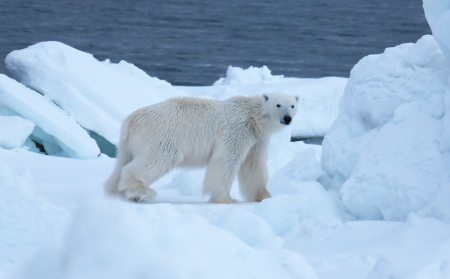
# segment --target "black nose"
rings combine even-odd
[[[283,119],[285,124],[288,125],[289,125],[292,119],[290,116],[284,116],[284,118]]]

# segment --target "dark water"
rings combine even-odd
[[[228,65],[244,67],[267,65],[274,74],[296,77],[348,76],[353,65],[366,55],[382,52],[385,48],[407,42],[414,42],[430,30],[424,17],[421,0],[291,0],[279,1],[257,0],[229,0],[225,1],[191,0],[147,1],[66,0],[0,0],[0,57],[1,61],[11,50],[20,49],[41,41],[53,40],[60,41],[83,51],[91,53],[99,60],[109,58],[114,62],[125,60],[145,70],[149,75],[158,77],[178,85],[210,85],[225,73]],[[0,72],[6,72],[3,61]]]

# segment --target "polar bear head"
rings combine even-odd
[[[270,117],[271,121],[275,121],[278,127],[288,125],[292,122],[293,118],[297,114],[298,106],[299,96],[292,96],[287,94],[281,93],[271,93],[269,94],[263,94],[264,102],[264,110]]]

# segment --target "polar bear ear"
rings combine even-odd
[[[300,99],[299,95],[296,95],[294,96],[298,104],[299,99]]]
[[[267,101],[269,100],[269,98],[267,94],[263,94],[264,100]]]

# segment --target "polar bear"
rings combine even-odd
[[[105,182],[104,189],[107,194],[123,196],[131,201],[151,201],[157,193],[148,186],[157,180],[174,168],[179,167],[195,168],[206,166],[203,193],[209,195],[211,203],[233,203],[238,202],[229,196],[233,180],[238,175],[240,190],[246,201],[260,201],[271,196],[266,187],[268,179],[268,169],[267,165],[269,140],[271,135],[291,123],[297,111],[299,97],[280,93],[272,93],[252,96],[236,96],[223,101],[188,97],[174,98],[139,109],[126,118],[122,126],[116,166],[110,178]]]

